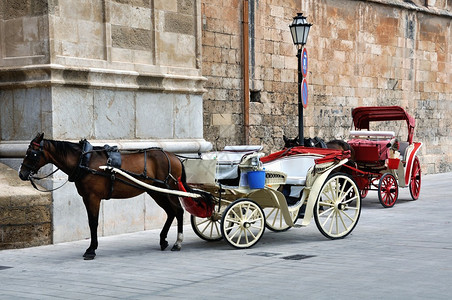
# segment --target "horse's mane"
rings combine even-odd
[[[64,141],[50,140],[44,140],[52,144],[55,150],[57,155],[60,155],[66,157],[70,154],[71,154],[82,151],[79,143],[76,143]]]

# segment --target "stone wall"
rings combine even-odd
[[[350,125],[351,110],[357,106],[400,105],[416,118],[415,141],[422,141],[424,145],[420,152],[422,167],[425,173],[452,171],[452,156],[447,150],[452,144],[450,128],[452,117],[449,112],[452,108],[452,87],[450,79],[452,75],[452,45],[448,42],[452,36],[451,26],[452,22],[451,6],[448,11],[420,5],[406,4],[399,1],[326,1],[321,3],[314,1],[303,1],[302,11],[310,12],[310,22],[314,23],[308,46],[310,61],[311,104],[307,109],[305,122],[308,135],[317,135],[328,138],[346,138]],[[395,125],[391,128],[397,133],[400,129]]]
[[[295,52],[288,29],[289,16],[297,15],[297,1],[257,1],[251,0],[249,4],[250,89],[253,91],[250,106],[250,144],[265,144],[267,151],[278,148],[284,130],[289,131],[285,134],[295,134],[296,128],[289,124],[296,123],[296,115],[290,112],[296,110],[296,102],[290,101],[296,91],[294,68],[296,64]],[[228,1],[204,0],[202,6],[203,30],[203,75],[209,79],[205,85],[207,91],[204,95],[204,136],[220,149],[229,144],[239,144],[244,142],[243,113],[243,55],[242,51],[243,41],[242,18],[244,1]]]
[[[298,131],[297,90],[297,70],[296,49],[292,42],[288,26],[297,12],[303,12],[312,26],[307,46],[309,61],[308,83],[309,99],[308,106],[304,113],[304,136],[318,136],[327,140],[335,138],[346,139],[351,128],[351,110],[356,106],[400,105],[416,118],[417,124],[414,140],[425,143],[420,153],[423,172],[428,173],[452,171],[452,155],[448,150],[452,143],[450,127],[452,123],[452,44],[452,4],[448,1],[415,1],[387,0],[357,1],[341,0],[265,1],[249,0],[250,87],[251,93],[249,143],[264,145],[267,152],[278,150],[283,146],[282,135],[295,137]],[[205,87],[209,90],[204,96],[204,137],[221,148],[226,144],[240,144],[244,142],[243,110],[242,33],[241,29],[243,1],[228,1],[221,4],[213,0],[204,0],[202,9],[203,27],[203,74],[209,79]],[[398,133],[398,124],[384,124]]]
[[[0,249],[19,248],[50,244],[52,241],[52,220],[51,215],[52,203],[50,195],[41,193],[33,189],[28,182],[21,182],[17,176],[17,172],[3,164],[0,164],[0,187],[2,191],[0,194]]]

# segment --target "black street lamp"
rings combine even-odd
[[[298,47],[297,57],[298,59],[298,112],[299,140],[299,144],[303,146],[304,145],[303,124],[303,114],[302,89],[303,76],[302,71],[302,51],[304,46],[307,42],[309,32],[312,25],[306,22],[306,17],[302,16],[302,13],[298,13],[293,19],[293,23],[289,25],[294,44]],[[306,65],[307,63],[307,53],[306,55]]]

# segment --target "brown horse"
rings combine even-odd
[[[101,199],[118,198],[130,198],[138,195],[146,191],[167,214],[167,219],[160,234],[160,244],[161,250],[167,249],[168,243],[166,239],[172,221],[177,218],[178,239],[171,250],[180,250],[183,237],[183,215],[184,211],[177,196],[165,194],[141,188],[137,185],[132,183],[120,175],[115,175],[109,171],[103,171],[98,168],[107,164],[108,156],[107,151],[101,147],[94,147],[86,153],[84,147],[86,140],[75,143],[43,139],[44,133],[37,135],[31,142],[29,146],[19,172],[19,177],[23,180],[32,180],[34,175],[40,168],[49,163],[53,164],[69,176],[69,181],[73,181],[79,194],[83,199],[87,211],[91,237],[91,242],[83,257],[87,260],[93,259],[96,255],[95,251],[98,247],[97,228]],[[178,178],[180,178],[186,189],[191,190],[185,183],[185,174],[182,163],[174,154],[166,152],[158,148],[152,148],[120,154],[122,169],[148,184],[170,189],[178,189]]]
[[[343,140],[339,140],[335,139],[336,140],[332,140],[326,143],[327,148],[329,149],[333,149],[345,151],[350,151],[351,155],[350,159],[351,161],[355,161],[355,153],[353,147],[349,146],[351,145],[349,144]]]

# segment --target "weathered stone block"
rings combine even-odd
[[[193,15],[194,14],[195,4],[195,0],[177,0],[177,9],[178,13]]]
[[[174,137],[176,138],[185,139],[189,137],[193,137],[202,138],[203,136],[202,125],[203,125],[202,114],[202,97],[198,95],[193,95],[189,96],[183,95],[178,95],[174,101],[174,109],[176,116],[177,121],[174,124]]]
[[[123,26],[113,25],[111,26],[112,36],[112,46],[121,48],[143,50],[152,49],[152,38],[151,31],[144,29],[127,27]]]
[[[194,35],[194,19],[193,15],[188,15],[176,13],[168,12],[165,14],[164,31],[183,34]]]
[[[135,111],[135,104],[133,92],[127,91],[108,91],[94,90],[93,94],[94,104],[94,134],[100,139],[126,139],[134,136],[135,128],[135,121],[134,117]]]
[[[124,4],[116,3],[112,3],[110,7],[110,20],[111,24],[118,25],[126,27],[130,27],[143,29],[150,30],[152,29],[152,20],[151,15],[152,13],[149,6],[149,2],[147,5],[143,6],[143,3],[141,3],[142,6],[133,6],[128,3]]]
[[[177,1],[159,0],[155,0],[154,3],[154,5],[155,9],[160,10],[170,11],[177,12]],[[149,2],[145,0],[144,0],[144,2]]]
[[[149,97],[145,94],[137,94],[136,101],[137,108],[136,115],[138,121],[136,125],[136,136],[139,138],[171,138],[173,133],[173,123],[170,121],[173,117],[173,112],[174,100],[171,94],[157,94],[152,97]]]
[[[232,115],[230,114],[213,114],[212,117],[212,125],[216,126],[217,125],[231,125],[233,124],[232,119]]]
[[[93,90],[61,87],[56,87],[52,89],[53,97],[53,108],[54,112],[53,127],[54,137],[58,139],[68,139],[82,137],[91,138],[94,134],[93,122],[94,118],[93,95]],[[73,136],[75,132],[77,136]]]

